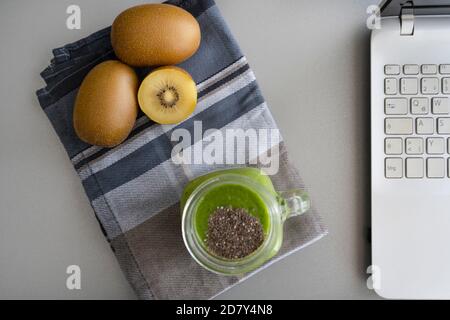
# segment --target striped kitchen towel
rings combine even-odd
[[[97,218],[127,278],[141,299],[203,299],[212,298],[274,262],[308,245],[324,236],[327,231],[314,209],[299,217],[289,219],[285,225],[285,238],[280,253],[256,272],[238,277],[219,276],[203,269],[190,256],[182,241],[179,199],[185,185],[193,178],[216,169],[231,166],[222,164],[208,164],[198,161],[193,164],[180,163],[171,155],[175,144],[172,138],[177,129],[184,129],[194,137],[190,144],[194,154],[206,141],[211,128],[224,132],[228,129],[278,129],[260,92],[253,73],[230,32],[213,0],[174,0],[169,2],[182,7],[192,13],[201,25],[202,41],[199,52],[179,66],[190,72],[197,84],[199,94],[198,105],[193,115],[179,125],[157,125],[140,113],[132,133],[124,143],[111,149],[87,145],[78,139],[72,126],[72,112],[77,90],[86,74],[98,63],[115,57],[110,44],[110,28],[99,31],[84,39],[54,50],[51,64],[41,74],[47,86],[37,92],[38,99],[65,148],[79,176]],[[245,157],[245,163],[260,166],[268,165],[263,155],[279,158],[278,171],[271,177],[278,191],[304,187],[297,171],[291,163],[282,138],[270,140],[264,151],[250,145],[246,148],[257,152],[257,158]],[[142,79],[150,70],[145,68],[136,70]],[[239,155],[245,151],[242,145],[233,150]]]

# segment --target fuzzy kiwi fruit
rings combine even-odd
[[[156,69],[147,76],[143,81],[138,92],[138,100],[140,108],[149,118],[158,123],[163,124],[175,124],[182,121],[192,114],[197,104],[197,93],[196,84],[188,72],[176,66],[168,66]]]
[[[196,19],[187,11],[177,6],[166,4],[143,4],[128,9],[123,12],[114,20],[111,31],[111,43],[117,57],[126,64],[137,67],[173,65],[178,64],[192,56],[198,50],[201,40],[201,34],[199,25]]]
[[[79,138],[85,142],[94,145],[106,147],[112,147],[116,146],[125,140],[131,131],[135,123],[139,108],[137,100],[137,92],[139,85],[138,78],[134,70],[130,67],[118,61],[113,60],[109,60],[98,65],[89,72],[82,83],[76,98],[73,115],[73,123],[75,131]]]

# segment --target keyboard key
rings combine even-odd
[[[445,174],[445,162],[444,158],[428,158],[427,161],[427,177],[430,178],[444,178]]]
[[[450,94],[450,78],[442,78],[442,93],[445,94]]]
[[[437,65],[431,64],[423,64],[421,68],[422,74],[436,74],[437,72]]]
[[[447,141],[447,153],[449,153],[450,155],[450,138],[448,138]]]
[[[427,114],[429,111],[429,102],[428,98],[412,98],[411,101],[411,113],[414,114]]]
[[[430,154],[443,154],[445,151],[445,142],[443,138],[428,138],[427,141],[427,153]]]
[[[440,73],[443,74],[450,74],[450,64],[441,64],[439,68]]]
[[[422,158],[407,158],[406,161],[406,177],[409,178],[423,178],[424,174],[424,162]]]
[[[445,97],[440,97],[438,98],[433,98],[432,101],[432,110],[433,114],[448,114],[449,112],[449,99]]]
[[[437,121],[437,132],[440,134],[450,134],[450,118],[438,118]]]
[[[417,118],[416,121],[416,133],[419,134],[433,134],[434,130],[433,122],[433,118]]]
[[[390,135],[411,134],[413,133],[413,122],[412,118],[386,118],[385,121],[385,133]]]
[[[384,70],[385,74],[388,75],[399,75],[400,73],[400,66],[398,65],[385,65]]]
[[[407,64],[403,66],[403,71],[405,75],[415,75],[419,74],[419,66],[414,64]]]
[[[421,138],[407,138],[405,141],[406,146],[405,148],[406,154],[413,155],[423,154],[423,149],[424,151],[423,144],[423,139]]]
[[[413,95],[418,94],[418,79],[416,78],[401,78],[400,81],[400,88],[401,94],[408,95]]]
[[[385,154],[390,155],[398,155],[402,154],[402,138],[386,138],[385,141]]]
[[[385,94],[388,95],[392,95],[397,94],[398,89],[397,86],[397,80],[394,78],[386,78],[385,81]]]
[[[386,178],[402,178],[403,174],[403,162],[402,158],[386,158],[385,161],[385,174]]]
[[[402,115],[407,114],[408,109],[407,104],[407,99],[405,98],[389,98],[385,100],[385,114],[388,115]]]
[[[450,177],[450,158],[448,158],[447,162],[448,160],[448,166],[447,169],[448,167],[447,171],[449,179]]]
[[[438,94],[439,92],[439,79],[437,78],[422,78],[421,81],[421,88],[422,94]]]

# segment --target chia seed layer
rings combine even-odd
[[[246,210],[241,208],[219,207],[210,216],[208,222],[208,229],[205,241],[210,251],[219,256],[229,259],[239,259],[249,255],[260,247],[264,240],[264,234],[262,226],[259,219],[249,214]]]

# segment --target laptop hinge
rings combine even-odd
[[[414,12],[413,8],[408,6],[404,6],[401,10],[400,17],[400,24],[401,28],[400,33],[403,36],[412,36],[414,33]]]

